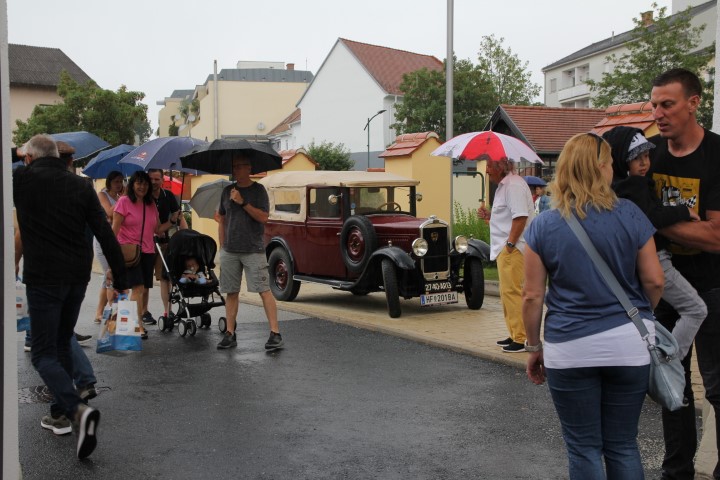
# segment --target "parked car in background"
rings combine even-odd
[[[401,315],[400,297],[406,299],[417,298],[422,306],[458,303],[458,293],[464,293],[468,309],[480,309],[484,299],[483,261],[489,258],[489,247],[484,241],[457,236],[451,239],[448,222],[435,217],[416,218],[416,202],[421,201],[422,195],[416,191],[418,181],[383,172],[329,171],[277,172],[259,181],[268,191],[270,210],[264,238],[270,273],[270,289],[277,300],[292,301],[298,295],[302,282],[319,283],[358,295],[381,291],[385,293],[389,316],[395,318]]]

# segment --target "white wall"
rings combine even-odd
[[[581,84],[576,81],[576,88],[563,88],[562,72],[584,65],[589,63],[589,78],[599,82],[602,78],[602,74],[606,70],[605,59],[608,55],[615,54],[618,59],[629,50],[624,45],[589,56],[566,64],[545,72],[544,79],[545,105],[549,107],[559,107],[577,100],[592,97],[592,92],[585,92],[582,88],[578,88]],[[693,28],[706,24],[705,29],[701,36],[700,49],[707,47],[715,41],[717,8],[713,7],[694,17],[691,22]],[[682,4],[682,9],[686,8],[688,4],[693,5],[698,5],[706,2],[695,0],[673,0],[673,13],[676,13],[676,4]],[[554,77],[557,81],[557,92],[551,92],[551,81]],[[572,96],[571,92],[578,94]],[[648,85],[648,97],[650,89]]]
[[[385,98],[385,93],[375,81],[342,43],[337,42],[299,104],[302,116],[302,129],[292,129],[296,139],[296,146],[308,147],[311,142],[320,143],[324,141],[344,144],[352,153],[367,152],[367,131],[363,130],[368,119],[384,108],[388,111],[374,118],[370,124],[370,151],[383,151],[386,146],[394,140],[394,132],[387,126],[395,122]]]

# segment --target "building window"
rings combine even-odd
[[[563,72],[563,88],[575,87],[575,71],[576,70],[572,69],[571,70],[567,70]]]
[[[557,91],[557,79],[554,78],[550,80],[550,93],[553,93]]]
[[[589,64],[587,64],[577,68],[577,72],[578,82],[580,84],[584,83],[589,77]]]

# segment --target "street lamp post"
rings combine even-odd
[[[383,109],[379,111],[376,114],[369,118],[368,119],[366,124],[363,130],[367,130],[368,141],[367,146],[367,169],[371,168],[370,167],[370,130],[369,126],[372,119],[373,119],[377,116],[387,111]]]

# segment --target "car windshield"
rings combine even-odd
[[[359,213],[365,213],[375,211],[410,211],[409,196],[410,190],[406,187],[360,187],[356,188],[351,188],[351,206]]]

